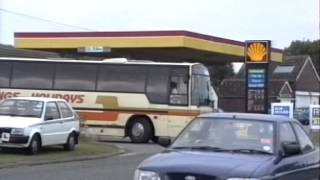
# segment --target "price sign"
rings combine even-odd
[[[285,117],[293,118],[293,104],[291,103],[272,103],[271,106],[271,114],[274,115],[286,116]]]
[[[309,112],[310,112],[309,114],[310,128],[313,130],[319,130],[320,128],[320,105],[310,105]]]
[[[247,110],[250,112],[261,112],[265,111],[265,102],[264,89],[251,89],[249,90],[248,91],[248,97],[247,102],[248,100]]]

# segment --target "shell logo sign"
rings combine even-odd
[[[269,61],[270,53],[270,42],[268,41],[246,41],[245,56],[247,64],[248,63],[266,63]]]

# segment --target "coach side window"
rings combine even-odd
[[[192,74],[191,93],[191,104],[193,105],[202,106],[206,106],[210,105],[210,100],[209,93],[211,86],[210,80],[209,73],[206,67],[200,64],[199,64],[192,66]]]
[[[58,63],[56,66],[56,73],[55,77],[54,86],[55,89],[72,90],[83,90],[94,91],[95,89],[96,75],[96,71],[97,69],[95,65],[89,64],[80,64],[64,63],[62,64]]]
[[[136,93],[145,93],[146,78],[147,72],[147,68],[143,66],[125,65],[104,65],[106,66],[101,66],[99,67],[97,85],[97,91],[123,92]]]
[[[23,88],[42,89],[52,89],[52,80],[54,72],[54,65],[53,63],[31,62],[15,62],[17,63],[13,63],[13,70],[11,83],[11,87],[14,88]]]
[[[210,80],[209,76],[195,74],[195,75],[192,76],[192,95],[191,99],[192,105],[203,105],[205,106],[210,104],[209,95],[210,84]]]
[[[188,103],[188,83],[189,79],[188,74],[188,69],[186,68],[178,68],[172,70],[170,81],[170,104],[175,105],[187,105]]]
[[[9,87],[10,83],[10,77],[11,67],[11,63],[7,62],[0,62],[0,88],[5,88]]]
[[[162,104],[167,104],[168,102],[168,89],[169,75],[170,69],[167,67],[150,67],[148,73],[146,93],[148,98],[151,103]]]

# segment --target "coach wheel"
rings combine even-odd
[[[152,126],[149,121],[149,119],[141,117],[139,117],[134,120],[133,121],[130,127],[129,132],[129,136],[132,142],[137,143],[146,143],[150,140],[153,135],[153,131]]]

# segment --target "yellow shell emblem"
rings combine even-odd
[[[251,61],[258,62],[263,61],[266,59],[264,58],[267,54],[267,51],[265,46],[261,43],[252,43],[247,49],[247,54],[250,58]]]

